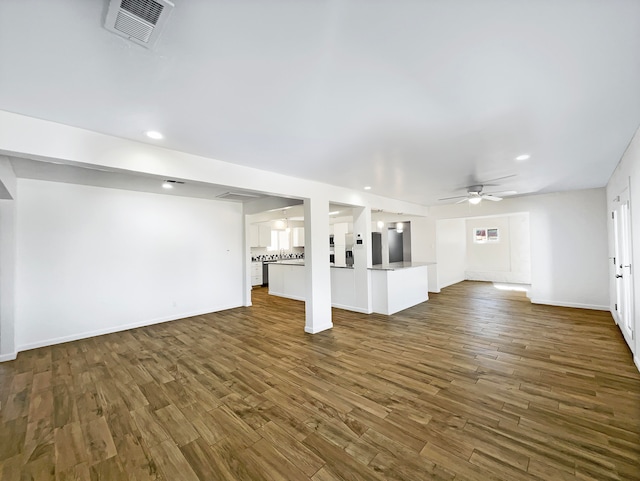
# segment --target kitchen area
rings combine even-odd
[[[365,313],[376,313],[390,315],[417,304],[428,300],[429,265],[433,269],[434,263],[411,261],[411,221],[402,219],[398,214],[392,221],[382,220],[381,210],[371,214],[371,231],[367,240],[363,233],[354,232],[354,221],[352,207],[331,204],[329,215],[329,257],[332,307]],[[248,231],[251,259],[251,283],[253,288],[267,288],[269,294],[303,301],[306,299],[306,287],[304,214],[301,206],[293,206],[273,210],[270,216],[257,216],[249,221]]]
[[[249,240],[251,256],[251,287],[269,287],[269,268],[270,264],[288,261],[304,265],[304,227],[303,222],[299,221],[276,219],[278,220],[262,222],[249,225]]]

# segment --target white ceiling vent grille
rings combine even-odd
[[[105,22],[105,28],[138,44],[149,48],[154,45],[174,6],[172,2],[165,0],[111,0]]]
[[[238,201],[246,201],[258,198],[261,196],[255,194],[242,192],[226,192],[215,197],[222,199]]]

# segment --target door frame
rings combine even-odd
[[[615,296],[612,304],[612,313],[631,351],[635,353],[634,346],[634,283],[633,274],[631,212],[630,191],[629,187],[625,187],[613,200],[613,209],[611,213],[614,251],[613,263],[614,287]]]

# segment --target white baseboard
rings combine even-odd
[[[270,291],[269,294],[270,295],[287,298],[300,301],[306,301],[306,298],[303,296],[291,295],[287,295],[280,293]]]
[[[315,334],[332,328],[334,324],[330,323],[323,326],[311,328],[307,326],[305,326],[304,330],[306,333]]]
[[[465,274],[465,280],[512,284],[531,284],[530,276],[522,273],[506,272],[494,272],[472,271],[467,271]]]
[[[17,352],[12,352],[14,353],[11,353],[0,355],[0,362],[5,362],[15,360],[17,356]]]
[[[587,304],[579,303],[568,302],[558,301],[552,301],[548,300],[538,299],[531,298],[531,303],[536,304],[548,305],[562,307],[576,308],[596,310],[609,311],[611,307],[604,305]]]
[[[335,308],[349,311],[361,313],[366,314],[370,314],[374,311],[372,311],[365,309],[352,306],[345,305],[339,304],[332,304],[332,307]]]
[[[633,357],[634,363],[639,372],[640,372],[640,359],[639,357],[634,355]]]
[[[458,280],[456,280],[449,282],[445,284],[440,284],[438,288],[438,292],[442,289],[443,289],[452,285],[458,284],[459,283],[465,281],[465,278],[463,277]]]
[[[620,327],[617,311],[614,309],[610,307],[609,310],[609,311],[611,314],[615,324],[619,327]]]
[[[18,352],[79,340],[88,338],[152,325],[186,318],[208,314],[242,306],[235,304],[227,306],[220,306],[200,311],[188,312],[170,316],[116,326],[92,331],[88,331],[80,333],[48,339],[21,345],[18,346],[17,351]]]

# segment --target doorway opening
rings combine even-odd
[[[436,227],[436,252],[438,276],[438,287],[442,289],[448,286],[466,280],[491,282],[503,285],[515,285],[528,290],[531,283],[531,234],[528,211],[500,215],[445,219],[438,220]]]

